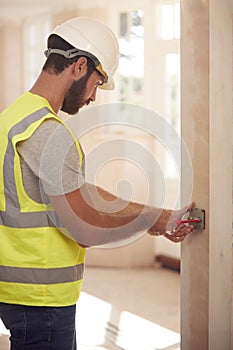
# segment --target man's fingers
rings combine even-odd
[[[177,243],[182,242],[185,238],[185,236],[177,236],[179,237],[175,236],[171,235],[172,234],[165,233],[164,236],[171,241],[175,243]]]
[[[164,236],[168,239],[173,242],[178,243],[183,241],[187,235],[194,231],[194,227],[192,225],[188,226],[184,225],[179,225],[175,230],[170,233],[165,233]]]
[[[184,225],[180,225],[173,231],[172,231],[171,235],[174,236],[181,236],[186,235],[192,232],[193,232],[194,228],[192,225],[188,226]]]

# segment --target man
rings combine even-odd
[[[55,28],[48,40],[47,59],[41,73],[31,90],[25,93],[3,112],[0,117],[0,136],[2,144],[0,186],[0,233],[1,237],[0,256],[0,315],[6,327],[11,331],[11,350],[34,350],[51,349],[76,350],[75,322],[75,307],[81,288],[86,247],[105,245],[127,239],[146,231],[153,235],[162,235],[175,242],[180,242],[193,230],[193,226],[178,225],[182,216],[193,205],[175,212],[149,207],[135,203],[128,203],[103,190],[85,182],[84,173],[84,155],[80,145],[67,125],[57,114],[61,110],[72,115],[78,112],[80,108],[95,100],[98,87],[110,89],[114,87],[113,76],[117,67],[119,51],[115,35],[103,24],[90,18],[78,17],[70,20]]]

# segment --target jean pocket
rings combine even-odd
[[[1,303],[0,306],[0,316],[6,328],[10,330],[10,340],[16,342],[20,344],[24,344],[25,343],[26,333],[26,325],[25,318],[24,307],[20,305],[6,304]]]

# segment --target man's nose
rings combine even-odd
[[[95,88],[91,96],[90,97],[90,101],[94,102],[96,99],[97,88]]]

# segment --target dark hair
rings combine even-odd
[[[56,74],[57,75],[59,74],[65,69],[75,62],[81,57],[77,56],[73,58],[66,58],[63,56],[59,54],[53,53],[51,53],[47,59],[42,69],[44,71],[46,71],[52,74]],[[73,49],[75,48],[62,38],[55,34],[51,34],[48,39],[48,43],[47,47],[52,49],[56,49],[67,50]],[[88,57],[85,56],[87,60],[87,74],[89,75],[95,70],[95,66],[93,61]]]

